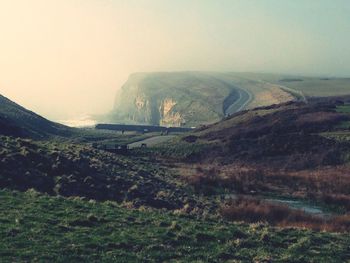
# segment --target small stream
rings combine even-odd
[[[289,208],[294,209],[301,210],[308,214],[321,216],[323,217],[330,216],[331,214],[323,208],[320,206],[314,205],[304,201],[298,200],[278,199],[279,198],[274,199],[270,198],[268,199],[264,199],[265,201],[278,204],[283,204],[288,206]]]
[[[267,202],[275,204],[282,204],[287,206],[292,209],[299,210],[301,210],[308,214],[313,215],[324,217],[328,217],[332,216],[332,213],[331,213],[325,208],[321,206],[314,204],[309,203],[309,202],[303,200],[299,200],[283,198],[277,198],[261,196],[248,195],[244,195],[244,197],[252,198],[256,199],[260,199]],[[225,197],[226,200],[231,199],[237,199],[238,197],[237,195],[233,194],[226,194]]]

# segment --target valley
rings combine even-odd
[[[239,263],[350,263],[350,0],[296,0],[195,0],[189,1],[147,0],[0,0],[0,263]]]
[[[6,120],[0,130],[0,189],[1,209],[9,212],[0,214],[0,257],[6,261],[104,261],[123,258],[127,262],[145,260],[152,261],[196,260],[218,262],[233,260],[272,262],[342,262],[350,257],[349,242],[350,220],[350,150],[349,113],[350,97],[307,98],[307,102],[297,97],[277,104],[271,102],[280,96],[280,90],[273,94],[274,85],[251,80],[252,85],[246,80],[238,81],[239,77],[225,75],[220,77],[231,90],[225,103],[216,105],[223,115],[215,122],[204,123],[195,129],[175,130],[166,135],[160,126],[146,132],[144,126],[110,126],[118,129],[86,129],[71,128],[51,122],[4,98],[0,106],[0,119]],[[126,152],[112,152],[107,149],[116,145],[128,145]],[[261,102],[261,107],[250,108]]]

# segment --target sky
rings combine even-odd
[[[67,119],[87,114],[102,114],[112,110],[116,92],[133,72],[200,70],[213,71],[241,71],[283,73],[307,75],[350,76],[350,1],[345,0],[131,0],[0,0],[0,93],[28,108],[52,120]]]

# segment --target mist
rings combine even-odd
[[[295,0],[286,1],[270,0],[241,1],[227,0],[126,0],[0,0],[0,94],[4,95],[24,106],[52,120],[68,119],[87,114],[102,114],[112,109],[116,92],[133,72],[199,70],[212,71],[236,71],[267,72],[309,75],[349,76],[350,68],[350,2],[346,0],[313,1]]]

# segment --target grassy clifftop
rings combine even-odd
[[[233,75],[242,77],[243,78],[278,87],[283,89],[285,88],[293,92],[301,93],[307,97],[320,97],[337,96],[350,95],[350,78],[332,77],[318,77],[298,76],[275,74],[251,73],[232,73]]]
[[[133,74],[119,91],[117,95],[115,106],[110,118],[112,122],[139,123],[158,125],[183,126],[197,126],[214,122],[220,120],[227,114],[226,110],[231,104],[238,103],[237,109],[243,109],[251,104],[255,106],[261,106],[293,100],[292,96],[277,87],[272,87],[268,84],[264,85],[256,81],[252,81],[241,78],[228,73],[200,72],[165,72],[161,73],[141,73]]]

